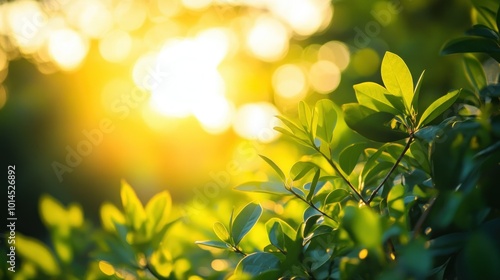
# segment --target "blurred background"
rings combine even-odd
[[[120,179],[126,179],[144,202],[161,190],[168,190],[176,203],[194,204],[196,212],[223,201],[229,207],[241,205],[250,199],[230,189],[243,181],[265,179],[268,168],[257,156],[258,152],[273,157],[286,171],[303,151],[273,131],[272,127],[278,124],[274,116],[280,113],[294,119],[298,102],[302,99],[311,104],[322,98],[329,98],[339,105],[355,101],[352,85],[364,81],[381,82],[379,67],[386,50],[402,56],[416,78],[426,68],[426,76],[421,95],[425,102],[452,89],[466,86],[458,56],[441,57],[438,52],[445,41],[458,36],[471,25],[470,2],[465,0],[330,1],[326,0],[47,0],[43,1],[21,0],[0,3],[0,166],[16,165],[16,182],[18,230],[31,236],[44,235],[44,230],[38,216],[38,199],[42,193],[48,193],[64,203],[75,201],[82,205],[86,215],[98,223],[99,207],[103,201],[119,202]],[[339,145],[347,145],[359,136],[344,134],[341,127],[335,132]]]

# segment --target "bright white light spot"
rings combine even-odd
[[[291,64],[287,64],[279,67],[274,73],[272,79],[272,83],[274,90],[279,96],[290,99],[302,98],[305,97],[306,92],[307,88],[307,83],[305,74],[299,66]]]
[[[114,30],[106,34],[100,41],[99,44],[99,50],[101,54],[104,59],[110,62],[119,62],[125,60],[128,56],[131,50],[132,46],[132,40],[130,36],[127,32],[120,30]]]
[[[149,53],[140,57],[135,64],[133,68],[132,75],[134,82],[139,88],[147,90],[152,90],[153,88],[158,86],[159,80],[161,76],[161,72],[160,69],[157,69],[157,55],[153,53]]]
[[[238,110],[234,119],[233,126],[234,131],[241,137],[246,139],[259,140],[260,142],[269,143],[276,139],[280,134],[272,128],[278,125],[278,121],[276,117],[279,113],[279,112],[274,105],[266,102],[261,102],[259,103],[251,103],[241,106]]]
[[[336,65],[329,61],[321,60],[312,65],[309,72],[309,79],[312,86],[317,92],[322,94],[326,94],[336,89],[340,83],[341,77],[340,70]]]
[[[200,10],[208,7],[212,2],[212,0],[181,0],[183,5],[187,8],[189,9],[196,10]]]
[[[114,20],[122,30],[131,31],[139,29],[144,23],[147,17],[147,9],[145,1],[118,1],[113,13]]]
[[[327,11],[332,8],[328,0],[271,0],[268,5],[272,12],[275,14],[288,24],[296,34],[303,36],[309,36],[316,32],[321,28],[325,21],[325,17],[332,14]]]
[[[268,15],[263,15],[258,17],[248,34],[247,39],[247,45],[251,53],[256,57],[264,61],[275,61],[283,57],[288,49],[289,39],[288,31],[284,25],[278,20]]]
[[[318,53],[318,60],[327,60],[337,65],[338,68],[342,71],[346,69],[350,61],[350,53],[348,47],[343,43],[339,41],[330,41],[321,46]]]
[[[92,38],[99,38],[103,36],[107,31],[111,29],[113,22],[111,13],[102,1],[96,0],[88,0],[84,1],[80,1],[78,6],[77,17],[77,24],[81,31],[85,34]]]
[[[41,8],[39,3],[31,0],[27,0],[23,1],[17,1],[5,4],[3,5],[8,5],[4,13],[6,13],[6,18],[1,18],[6,22],[9,32],[12,37],[23,53],[33,53],[44,44],[44,39],[41,32],[47,21],[47,16]]]
[[[227,130],[231,125],[232,116],[234,113],[234,106],[221,96],[219,97],[213,97],[202,104],[193,109],[193,114],[199,121],[202,125],[205,130],[210,133],[215,134],[221,133]]]
[[[56,63],[64,70],[70,70],[74,69],[79,66],[85,57],[88,50],[87,43],[80,34],[71,29],[64,28],[64,29],[55,30],[50,34],[48,42],[48,48],[49,54]]]

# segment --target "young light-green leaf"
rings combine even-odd
[[[414,92],[414,94],[412,102],[412,106],[416,114],[418,114],[419,110],[419,97],[422,84],[425,73],[425,69],[421,74],[417,82]]]
[[[482,66],[479,60],[473,56],[471,55],[465,55],[463,60],[465,72],[466,72],[466,76],[473,87],[478,91],[479,91],[484,88],[487,84],[486,75]]]
[[[320,176],[321,170],[320,168],[317,168],[317,170],[315,174],[311,183],[310,189],[306,199],[307,201],[311,201],[315,193],[316,188],[318,183],[318,180]]]
[[[260,217],[262,213],[262,208],[259,204],[253,203],[249,203],[237,214],[232,224],[231,233],[235,246],[237,246],[245,235],[250,231],[257,222]]]
[[[221,249],[227,249],[229,248],[227,244],[225,242],[219,241],[195,241],[195,245],[196,244],[200,246],[206,246]]]
[[[357,164],[359,158],[361,154],[367,146],[366,143],[355,143],[350,145],[341,151],[339,155],[339,164],[343,171],[349,176]]]
[[[459,95],[460,90],[457,90],[450,92],[436,100],[425,110],[420,118],[419,122],[417,126],[419,128],[427,124],[443,113],[446,110],[454,103]]]
[[[313,123],[317,123],[316,136],[328,143],[331,143],[333,136],[333,132],[336,125],[337,119],[337,114],[335,110],[335,106],[333,102],[327,99],[323,99],[316,102],[315,109],[314,118],[318,119]]]
[[[382,79],[385,86],[389,92],[395,95],[403,97],[404,104],[408,112],[410,112],[414,92],[413,89],[413,82],[412,78],[411,73],[408,68],[404,61],[399,56],[395,54],[390,52],[386,52],[384,57],[382,61],[381,70]]]
[[[388,98],[387,98],[390,94],[387,89],[378,84],[371,82],[364,82],[353,86],[357,99],[360,104],[376,111],[380,111],[389,112],[393,114],[398,114],[403,113],[405,109],[402,103],[400,107],[395,107],[399,104],[392,104]]]
[[[267,157],[262,155],[259,155],[262,159],[268,163],[278,175],[283,182],[285,182],[286,178],[285,175],[282,170],[278,167],[276,163]]]
[[[213,226],[213,229],[218,238],[222,241],[227,243],[230,239],[230,235],[226,227],[220,222],[215,222]]]
[[[303,101],[299,101],[298,111],[299,119],[305,131],[311,131],[312,116],[312,112],[311,109],[308,104]]]

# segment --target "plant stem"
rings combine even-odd
[[[306,200],[306,199],[302,197],[291,189],[292,188],[287,188],[291,193],[302,201],[304,202],[317,211],[322,215],[330,219],[336,221],[333,218],[326,213],[321,210],[317,207],[311,202]]]
[[[232,246],[233,251],[240,254],[244,256],[244,257],[248,255],[245,253],[236,246]]]
[[[378,192],[383,186],[390,176],[398,166],[400,162],[410,147],[410,146],[414,139],[414,136],[412,132],[409,137],[407,142],[402,152],[394,164],[386,175],[382,181],[373,192],[368,199],[365,204],[368,205],[375,197]]]
[[[412,238],[416,238],[420,232],[421,229],[430,212],[430,211],[434,204],[437,198],[437,196],[435,196],[430,199],[428,206],[419,218],[415,226],[413,233]]]
[[[339,174],[342,179],[346,182],[349,187],[359,198],[364,204],[368,204],[368,203],[363,197],[356,189],[343,173],[341,171],[335,163],[317,147],[314,145],[312,145],[316,151],[322,155],[327,161],[331,167],[335,170],[335,172]]]

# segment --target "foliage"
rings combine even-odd
[[[267,193],[295,198],[307,205],[301,219],[292,221],[284,215],[283,219],[273,218],[265,222],[269,244],[253,253],[244,251],[239,245],[241,238],[256,222],[261,213],[259,204],[249,203],[236,217],[229,220],[229,230],[219,221],[213,226],[219,241],[202,241],[197,244],[233,251],[243,256],[230,279],[464,279],[479,277],[497,280],[500,276],[494,264],[500,261],[500,244],[496,238],[500,233],[499,190],[493,179],[499,168],[500,157],[499,84],[488,83],[483,67],[475,57],[469,55],[464,58],[465,72],[473,88],[451,91],[435,100],[426,108],[419,100],[421,86],[424,81],[423,72],[415,85],[409,70],[403,60],[393,53],[387,52],[382,62],[381,73],[384,85],[366,82],[354,86],[357,102],[343,105],[343,119],[350,128],[365,137],[368,141],[341,147],[332,144],[336,123],[341,120],[330,100],[319,100],[312,109],[305,101],[299,104],[297,122],[280,115],[283,125],[275,129],[311,151],[294,164],[287,174],[271,158],[261,157],[273,169],[277,179],[266,182],[249,182],[236,187],[239,191]],[[485,46],[482,41],[468,40],[452,41],[445,46],[444,53],[482,51],[496,59],[496,51],[480,49]],[[481,34],[496,32],[482,27]],[[483,20],[491,20],[487,12]]]

